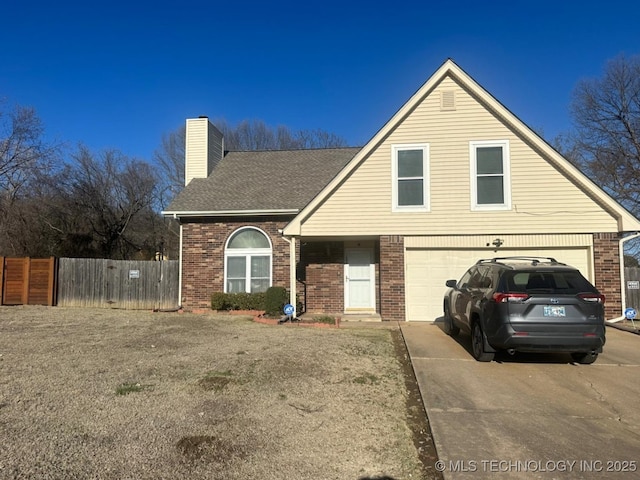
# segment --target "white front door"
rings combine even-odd
[[[375,311],[375,266],[373,262],[373,248],[347,248],[345,252],[345,311]]]

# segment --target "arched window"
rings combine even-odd
[[[225,250],[225,292],[230,293],[246,292],[253,293],[266,291],[271,285],[271,276],[272,248],[268,236],[260,230],[252,227],[245,227],[235,232],[228,240]]]

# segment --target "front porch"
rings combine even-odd
[[[383,236],[374,238],[348,239],[318,239],[304,238],[299,240],[299,261],[295,272],[296,282],[291,281],[292,299],[297,298],[302,301],[302,315],[327,314],[339,315],[345,321],[365,321],[404,320],[404,246],[402,237]]]

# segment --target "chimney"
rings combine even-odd
[[[201,116],[198,118],[186,120],[185,159],[185,186],[194,178],[205,178],[209,176],[217,164],[222,158],[224,154],[224,141],[222,133],[212,124],[206,116]]]

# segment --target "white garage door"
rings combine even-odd
[[[469,267],[481,258],[491,258],[495,256],[539,256],[552,257],[559,261],[577,267],[588,279],[590,270],[589,248],[574,248],[570,249],[548,249],[538,250],[532,249],[502,250],[497,254],[483,250],[408,249],[405,253],[406,315],[406,321],[434,321],[442,315],[442,305],[444,295],[447,289],[445,282],[449,279],[459,279]]]

